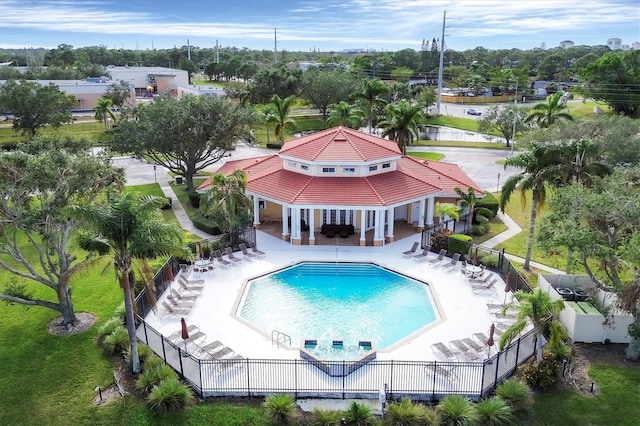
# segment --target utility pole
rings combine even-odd
[[[517,117],[517,112],[515,108],[514,107],[513,128],[512,132],[511,151],[511,156],[513,156],[514,147],[515,143],[516,123]],[[516,83],[514,101],[514,105],[518,106],[517,105],[517,99],[518,85],[518,81],[516,77]]]
[[[277,65],[277,30],[278,29],[274,28],[274,65]]]
[[[188,60],[191,60],[191,49],[189,39],[187,39],[187,46]]]
[[[220,63],[219,62],[219,46],[217,38],[216,40],[216,64]]]
[[[440,111],[442,91],[443,70],[444,60],[444,41],[445,35],[446,13],[445,9],[443,16],[442,32],[441,39],[440,54],[439,61],[438,82],[437,101],[436,110],[436,114],[440,116]]]

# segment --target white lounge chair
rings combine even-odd
[[[419,261],[426,260],[429,254],[430,254],[431,247],[432,246],[428,245],[422,250],[422,252],[414,256],[413,258],[415,261]]]
[[[409,250],[402,252],[403,257],[410,257],[414,255],[419,245],[419,242],[415,241],[412,246]]]
[[[231,247],[226,247],[225,249],[225,253],[228,259],[236,264],[238,264],[242,262],[240,258],[234,256],[233,249],[232,251]]]
[[[458,352],[462,354],[470,361],[479,361],[480,359],[479,355],[473,351],[466,345],[460,340],[456,339],[449,342],[449,344],[453,350],[457,350]]]
[[[459,253],[455,253],[450,262],[443,265],[443,269],[447,270],[452,268],[457,265],[458,262],[460,258],[460,254]]]
[[[453,361],[458,361],[456,354],[456,353],[442,343],[440,342],[431,345],[432,349],[434,353],[438,352],[445,356],[448,360]]]
[[[266,255],[266,253],[262,251],[258,250],[258,249],[255,243],[250,243],[250,245],[252,252],[253,253],[259,257],[267,256]]]
[[[437,258],[429,260],[430,263],[435,265],[436,264],[440,263],[444,258],[446,254],[446,249],[441,249],[437,257]]]
[[[497,278],[495,278],[488,283],[484,285],[480,285],[472,284],[471,286],[475,293],[477,291],[495,290],[494,287],[497,282]]]
[[[433,375],[437,375],[445,378],[449,380],[457,380],[457,377],[453,371],[455,367],[448,368],[438,365],[425,365],[425,371],[428,375],[432,376]]]
[[[175,299],[182,301],[195,301],[199,297],[200,293],[196,293],[191,291],[189,292],[184,291],[186,292],[181,293],[175,290],[176,289],[171,289],[170,291],[170,295]]]
[[[240,243],[239,246],[239,247],[243,255],[247,258],[254,260],[258,258],[258,255],[255,254],[250,252],[244,243]]]
[[[474,284],[474,283],[477,284],[487,283],[489,280],[493,278],[493,273],[489,273],[489,274],[483,277],[478,279],[472,278],[468,279],[469,283]]]
[[[214,256],[219,263],[224,267],[231,265],[231,262],[227,261],[229,260],[224,259],[220,250],[215,250],[213,253]]]
[[[165,311],[165,314],[169,315],[182,316],[188,316],[191,310],[190,307],[180,307],[172,306],[166,301],[162,302],[163,303],[161,304]]]

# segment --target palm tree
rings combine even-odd
[[[435,208],[436,213],[440,218],[440,223],[443,223],[445,216],[447,216],[457,221],[459,220],[459,211],[460,211],[459,207],[451,203],[443,203],[437,202]]]
[[[514,298],[518,303],[513,302],[504,306],[503,310],[503,314],[511,310],[516,311],[517,319],[503,334],[500,338],[499,345],[501,351],[512,342],[530,323],[533,325],[535,332],[534,336],[536,349],[536,358],[538,365],[542,360],[542,346],[543,340],[542,335],[546,326],[546,319],[551,315],[556,315],[564,309],[564,299],[551,300],[550,296],[539,287],[532,293],[526,293],[519,291],[514,294]]]
[[[95,114],[94,116],[96,120],[103,121],[105,129],[107,128],[108,117],[115,121],[115,115],[112,111],[110,107],[112,106],[112,100],[107,98],[102,97],[98,99],[96,105],[92,110]]]
[[[328,108],[329,110],[328,123],[330,127],[337,126],[344,126],[355,129],[359,128],[363,117],[363,111],[356,105],[351,105],[344,101],[342,101],[337,104],[331,104]]]
[[[261,112],[258,116],[261,120],[261,122],[264,122],[266,126],[267,145],[270,143],[270,137],[269,124],[275,121],[275,116],[274,107],[271,103],[264,106]]]
[[[352,98],[363,103],[368,118],[369,134],[372,134],[373,120],[373,115],[375,108],[386,104],[386,101],[383,96],[389,92],[389,88],[379,79],[373,79],[371,80],[364,80],[362,88],[359,92],[352,94]]]
[[[573,117],[565,111],[567,107],[561,100],[562,96],[562,92],[557,92],[548,98],[547,103],[539,103],[532,107],[531,112],[525,120],[525,124],[531,121],[535,121],[539,127],[546,128],[551,126],[556,121],[560,119],[573,120]]]
[[[547,192],[546,187],[548,183],[557,181],[558,173],[557,166],[560,160],[560,149],[550,144],[539,144],[533,143],[527,150],[506,159],[504,167],[513,166],[522,169],[520,173],[512,176],[506,180],[501,190],[500,201],[500,208],[503,212],[512,195],[515,190],[520,190],[523,205],[526,201],[526,191],[532,190],[532,201],[528,242],[524,266],[526,270],[530,270],[530,261],[533,244],[537,213],[545,204]]]
[[[383,128],[383,136],[388,137],[396,141],[402,153],[406,155],[406,145],[411,143],[419,137],[418,125],[424,120],[424,116],[422,106],[418,105],[413,105],[406,100],[402,100],[396,104],[391,104],[386,107],[387,118],[378,124]]]
[[[109,255],[113,257],[115,273],[124,295],[124,302],[126,314],[126,323],[129,340],[133,373],[140,373],[140,363],[138,355],[131,285],[133,259],[152,259],[162,256],[177,255],[185,257],[190,256],[190,252],[182,243],[183,231],[173,225],[166,223],[160,214],[159,208],[165,201],[158,197],[141,196],[136,193],[115,193],[110,195],[106,204],[86,206],[71,206],[72,212],[84,222],[85,229],[80,234],[79,241],[80,247],[90,252],[95,252],[101,255]]]
[[[276,136],[281,143],[283,143],[285,138],[285,131],[288,129],[293,129],[297,127],[296,121],[290,117],[291,108],[295,100],[295,96],[290,96],[284,99],[280,98],[278,95],[274,95],[269,105],[273,107],[271,120],[275,125],[275,132]]]
[[[469,233],[473,219],[474,210],[477,200],[474,189],[472,187],[468,187],[466,193],[462,191],[459,187],[453,188],[459,196],[461,200],[461,206],[468,209],[468,218],[465,225],[465,233]]]
[[[246,174],[243,170],[237,169],[229,176],[219,173],[213,176],[212,187],[203,196],[200,203],[200,209],[204,215],[211,218],[219,229],[225,233],[236,233],[245,228],[251,222],[251,201],[245,194],[247,183],[247,178]]]

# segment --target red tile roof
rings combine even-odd
[[[365,177],[329,177],[311,176],[283,169],[283,161],[278,154],[268,156],[248,159],[229,161],[220,168],[219,172],[229,174],[238,169],[243,169],[247,174],[248,181],[247,186],[248,191],[267,198],[290,204],[309,205],[387,206],[410,201],[432,194],[443,196],[457,196],[453,188],[459,187],[466,191],[466,187],[472,187],[478,195],[484,192],[455,164],[429,161],[403,156],[398,161],[396,170]],[[347,161],[345,155],[356,151],[346,148],[342,144],[352,147],[359,146],[365,154],[359,161],[369,161],[375,158],[369,155],[372,151],[381,159],[400,154],[396,144],[376,137],[340,127],[317,133],[323,134],[315,138],[306,137],[287,142],[281,151],[305,153],[319,161]],[[347,135],[350,140],[358,140],[356,144],[335,140],[341,135]],[[209,189],[212,179],[208,178],[198,189],[203,190]],[[325,145],[318,150],[311,149],[306,151],[308,147],[317,148],[321,145],[319,141],[325,141]],[[388,156],[381,156],[384,151]],[[365,144],[373,140],[373,144]]]

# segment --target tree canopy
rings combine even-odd
[[[63,325],[72,326],[76,321],[71,294],[71,286],[74,275],[92,261],[91,257],[80,258],[73,249],[74,233],[81,223],[68,215],[67,206],[71,204],[86,205],[92,203],[101,192],[112,184],[121,184],[124,180],[122,171],[113,168],[108,157],[91,155],[89,141],[66,138],[40,136],[22,146],[21,150],[0,154],[0,255],[0,268],[7,270],[20,280],[14,285],[5,287],[0,293],[0,299],[14,303],[45,307],[60,312],[63,318]],[[39,283],[53,292],[56,301],[47,300],[41,292],[34,293],[26,283]]]
[[[350,95],[356,89],[356,83],[353,77],[348,74],[341,71],[325,71],[316,69],[312,69],[304,73],[302,80],[302,86],[301,93],[322,114],[324,122],[327,120],[328,110],[329,105],[348,100]]]
[[[522,132],[528,129],[524,122],[528,112],[523,108],[510,104],[503,106],[496,106],[492,107],[485,113],[479,123],[478,131],[482,133],[488,133],[495,130],[501,134],[505,139],[507,148],[511,143],[515,138],[515,134]]]
[[[193,188],[193,177],[195,173],[218,161],[235,147],[236,141],[248,135],[248,126],[252,121],[252,112],[231,103],[228,99],[202,96],[191,96],[179,99],[167,96],[162,96],[152,102],[136,109],[125,110],[114,127],[109,133],[109,139],[112,149],[121,152],[131,152],[138,157],[146,157],[176,173],[184,176],[188,190]]]
[[[48,125],[56,127],[72,121],[72,107],[76,101],[74,97],[60,91],[57,85],[50,83],[44,86],[36,82],[24,80],[8,80],[4,85],[0,86],[0,111],[10,111],[14,116],[13,129],[28,135],[32,139],[40,129]]]

